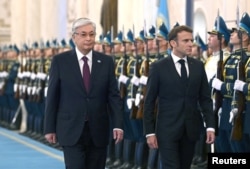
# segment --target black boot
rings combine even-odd
[[[107,151],[108,149],[107,153],[106,166],[108,166],[112,165],[112,164],[114,161],[114,146],[115,144],[113,139],[111,140],[110,141],[108,147]]]
[[[135,158],[135,164],[132,169],[140,169],[145,168],[147,159],[146,158],[148,155],[148,147],[146,143],[144,142],[138,142],[136,143]]]
[[[148,160],[147,169],[152,169],[156,168],[157,159],[158,153],[158,149],[149,149],[149,153]]]
[[[122,169],[131,169],[133,166],[133,162],[132,162],[134,158],[134,151],[133,151],[135,148],[135,142],[130,140],[124,140],[123,158],[123,164],[119,167],[117,168]]]
[[[106,165],[106,168],[110,169],[117,168],[117,167],[122,165],[122,154],[123,146],[123,142],[119,142],[118,144],[115,144],[115,153],[114,162],[112,164],[108,165]]]

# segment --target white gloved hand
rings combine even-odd
[[[147,77],[143,75],[140,77],[140,84],[147,85],[147,83],[148,77]]]
[[[233,125],[233,120],[236,115],[237,115],[238,111],[238,109],[237,108],[233,108],[230,113],[230,116],[229,123],[232,123]]]
[[[118,81],[126,85],[127,82],[129,78],[126,76],[122,74],[121,76],[120,74]]]
[[[131,83],[135,85],[135,86],[139,86],[140,81],[140,77],[139,79],[138,77],[134,75],[131,80]]]
[[[212,82],[212,87],[219,91],[221,90],[221,85],[222,87],[223,82],[217,78],[214,78]]]
[[[135,106],[139,106],[141,98],[142,99],[143,99],[143,95],[142,95],[139,93],[136,94],[135,102]]]
[[[127,104],[129,111],[132,107],[133,103],[135,100],[134,98],[131,98],[127,99]]]
[[[234,90],[243,91],[244,86],[246,83],[240,80],[236,80],[234,84]]]

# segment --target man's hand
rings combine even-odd
[[[113,138],[116,140],[115,143],[116,144],[123,140],[123,130],[118,129],[114,129],[113,132]]]
[[[54,133],[49,133],[45,135],[46,140],[50,143],[53,144],[55,144],[57,142],[56,138],[56,134]]]
[[[207,136],[206,143],[208,144],[210,144],[214,143],[215,139],[215,132],[213,131],[207,131]]]
[[[150,149],[151,148],[153,149],[158,148],[158,146],[157,139],[155,135],[150,135],[152,136],[148,136],[147,139],[147,143]]]

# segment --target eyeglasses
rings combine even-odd
[[[88,33],[90,34],[85,33],[81,33],[75,32],[74,34],[78,35],[83,38],[88,38],[86,37],[94,38],[96,34],[94,32]]]

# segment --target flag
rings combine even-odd
[[[165,25],[168,29],[168,31],[170,27],[169,26],[169,20],[168,9],[168,5],[167,0],[159,0],[158,6],[157,19],[157,27],[158,27],[164,22]]]

